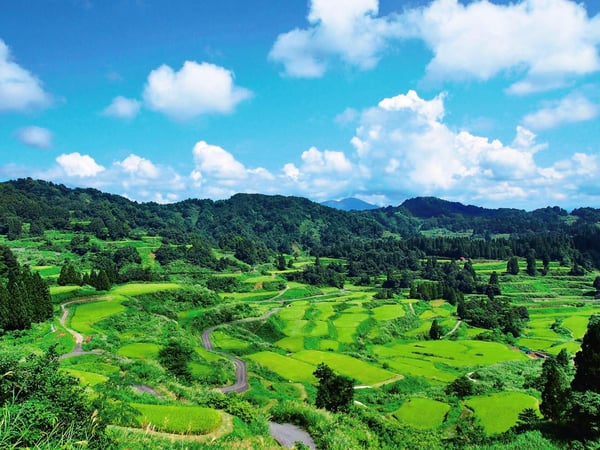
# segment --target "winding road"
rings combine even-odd
[[[59,321],[66,331],[74,337],[75,341],[75,347],[73,351],[61,355],[60,359],[68,358],[88,354],[98,354],[102,352],[100,350],[86,351],[82,350],[83,335],[72,329],[66,326],[66,322],[70,312],[70,310],[66,307],[73,304],[92,302],[106,300],[102,297],[89,297],[87,298],[83,298],[71,301],[61,304],[62,315]]]
[[[217,389],[224,393],[229,393],[233,392],[242,393],[248,390],[249,388],[247,377],[247,370],[246,363],[242,360],[232,355],[221,352],[215,351],[210,338],[211,333],[219,326],[240,323],[258,321],[265,321],[272,315],[281,310],[281,308],[277,307],[272,309],[262,316],[255,318],[246,318],[222,324],[208,328],[203,331],[201,336],[203,345],[206,350],[219,354],[228,358],[232,361],[235,366],[236,372],[236,380],[234,384]],[[280,294],[269,301],[281,296],[284,291],[283,290]]]

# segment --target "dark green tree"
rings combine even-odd
[[[96,280],[94,285],[93,286],[99,291],[106,291],[111,289],[111,283],[106,271],[103,270],[99,270],[96,276]]]
[[[510,257],[507,263],[507,273],[513,275],[517,275],[519,272],[519,265],[518,260],[516,256]]]
[[[318,408],[324,408],[333,412],[347,412],[353,403],[354,390],[352,378],[335,374],[331,368],[324,363],[320,363],[313,374],[319,381],[317,388],[317,392],[315,404]]]
[[[593,286],[596,291],[600,292],[600,276],[596,276],[593,283]]]
[[[462,376],[457,378],[446,387],[446,391],[447,395],[455,395],[456,397],[463,398],[474,394],[474,385],[472,381],[466,376]]]
[[[429,332],[429,335],[430,339],[435,340],[440,340],[443,335],[443,331],[437,319],[433,319]]]
[[[569,367],[564,367],[561,361],[553,357],[549,357],[544,361],[540,380],[542,387],[542,401],[540,405],[540,410],[546,419],[556,423],[561,422],[567,412],[570,396],[569,375],[567,371]]]
[[[591,391],[596,393],[600,393],[600,316],[592,316],[589,321],[586,333],[583,338],[581,350],[577,352],[574,360],[575,364],[575,375],[571,384],[572,390],[580,392]]]
[[[188,364],[191,361],[194,351],[190,346],[182,344],[176,341],[171,341],[158,352],[158,359],[161,365],[171,374],[185,381],[190,381],[192,377]]]
[[[279,254],[277,258],[277,270],[278,270],[282,271],[286,269],[287,265],[287,263],[284,255],[283,254]]]
[[[535,252],[531,251],[528,255],[526,260],[527,264],[526,271],[529,276],[536,276],[537,272],[535,254]]]

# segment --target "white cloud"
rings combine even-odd
[[[101,172],[105,171],[105,168],[97,163],[90,155],[82,155],[77,152],[68,154],[62,154],[56,158],[56,161],[65,174],[70,177],[78,177],[82,178],[89,177],[93,177],[97,175]]]
[[[539,166],[535,160],[536,154],[548,146],[536,142],[536,134],[523,127],[518,127],[513,142],[507,145],[496,139],[475,135],[465,130],[457,132],[449,128],[443,121],[445,112],[443,93],[429,100],[423,99],[415,92],[410,92],[382,100],[377,106],[363,111],[356,133],[351,142],[355,150],[354,158],[350,159],[355,177],[350,194],[379,198],[378,203],[397,203],[410,196],[434,195],[472,203],[477,200],[486,206],[495,203],[506,206],[506,201],[513,199],[521,205],[545,206],[546,199],[570,198],[584,189],[585,183],[592,183],[600,174],[599,156],[580,153],[547,167]]]
[[[223,180],[231,179],[236,180],[240,180],[246,177],[246,170],[244,166],[235,159],[233,155],[222,148],[218,146],[208,144],[204,141],[199,141],[194,147],[193,154],[196,165],[197,177],[208,177]]]
[[[17,135],[20,141],[24,144],[33,147],[44,149],[50,148],[52,145],[52,140],[53,136],[51,131],[45,128],[40,127],[36,126],[29,126],[22,129],[18,131]]]
[[[0,111],[24,111],[48,106],[51,102],[51,96],[44,91],[41,82],[36,77],[13,61],[8,47],[3,40],[0,39]]]
[[[152,179],[158,178],[160,174],[160,170],[149,160],[133,154],[131,154],[121,162],[114,163],[118,166],[125,172],[133,176]]]
[[[598,17],[590,19],[583,5],[567,0],[524,0],[506,5],[499,5],[486,1],[477,1],[464,5],[455,0],[436,0],[427,8],[411,11],[406,17],[417,30],[418,34],[433,51],[434,56],[427,69],[431,77],[473,78],[486,80],[506,70],[514,70],[525,73],[526,79],[535,80],[560,79],[566,76],[587,74],[600,70],[600,61],[596,47],[600,40],[600,21]]]
[[[251,97],[252,93],[247,89],[235,85],[233,73],[227,69],[208,63],[199,63],[192,61],[186,61],[178,72],[166,65],[161,66],[150,73],[143,93],[144,100],[148,108],[161,112],[177,119],[190,119],[199,115],[214,113],[231,113],[238,103]]]
[[[193,149],[193,156],[195,164],[195,168],[190,174],[191,183],[197,188],[196,195],[201,193],[211,198],[225,198],[239,192],[251,192],[278,193],[277,184],[272,182],[276,179],[269,171],[263,168],[247,168],[228,151],[219,146],[209,144],[204,141],[198,141]]]
[[[342,125],[346,125],[355,122],[359,115],[359,113],[356,109],[352,108],[347,108],[336,116],[334,120],[337,124]]]
[[[113,100],[110,105],[103,110],[103,114],[109,116],[127,119],[131,119],[137,116],[139,112],[141,107],[141,103],[137,100],[133,99],[129,99],[121,96],[116,96]]]
[[[312,0],[308,17],[309,28],[296,29],[278,36],[269,54],[270,60],[283,64],[286,75],[300,77],[322,77],[336,58],[361,69],[369,69],[375,66],[387,48],[407,39],[420,39],[432,50],[433,56],[427,67],[427,76],[432,79],[468,79],[487,80],[502,73],[519,78],[507,92],[521,94],[561,87],[571,78],[600,71],[600,60],[597,49],[600,42],[600,16],[589,17],[584,5],[571,0],[527,0],[501,5],[484,0],[475,0],[467,3],[456,0],[435,0],[426,6],[410,8],[400,12],[378,17],[379,0]]]
[[[387,20],[375,17],[378,12],[378,0],[312,0],[308,18],[310,25],[308,29],[298,29],[279,35],[269,54],[270,59],[283,64],[286,74],[295,77],[321,77],[327,69],[330,59],[340,57],[344,62],[362,69],[370,69],[376,65],[385,46],[387,37],[392,31]]]
[[[524,117],[523,122],[525,125],[537,130],[553,128],[565,123],[572,123],[594,119],[599,113],[599,107],[584,96],[578,93],[574,93],[569,95],[558,101],[554,102],[539,110]]]
[[[360,180],[360,169],[349,160],[343,152],[327,150],[321,151],[314,146],[303,152],[300,158],[302,162],[299,167],[293,163],[288,163],[283,166],[280,177],[279,189],[295,195],[301,195],[321,201],[343,196],[356,187],[355,183]]]

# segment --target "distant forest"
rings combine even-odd
[[[101,239],[135,238],[144,232],[161,236],[166,247],[157,256],[178,257],[167,253],[179,245],[194,244],[199,262],[217,265],[210,257],[210,247],[235,252],[237,258],[250,264],[257,264],[281,253],[292,254],[299,249],[314,255],[346,258],[356,276],[409,267],[426,255],[442,258],[478,258],[507,259],[512,256],[553,261],[584,271],[600,267],[600,208],[578,208],[570,212],[557,207],[549,207],[528,212],[516,209],[489,209],[428,197],[410,199],[398,206],[362,211],[342,211],[318,204],[304,198],[253,194],[237,194],[227,200],[219,201],[192,199],[172,204],[140,203],[93,189],[73,189],[60,185],[28,178],[0,183],[0,233],[13,240],[23,236],[42,236],[45,230],[60,230],[91,233]],[[87,243],[77,235],[73,246],[85,252]]]

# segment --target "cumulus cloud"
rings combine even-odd
[[[600,21],[598,17],[590,19],[583,5],[567,0],[524,0],[506,5],[499,5],[485,1],[477,1],[464,5],[455,0],[436,0],[428,7],[408,15],[407,19],[413,23],[419,35],[434,52],[434,56],[427,69],[431,76],[438,77],[474,78],[486,80],[503,71],[512,69],[525,72],[526,78],[541,79],[586,74],[600,70],[600,61],[596,47],[600,40]]]
[[[141,107],[141,103],[137,100],[133,99],[129,99],[121,96],[116,96],[113,100],[110,105],[103,110],[103,114],[108,116],[126,119],[131,119],[137,116],[139,112]]]
[[[114,163],[125,172],[133,176],[149,179],[156,179],[160,174],[159,168],[149,160],[134,154],[131,154],[121,162]]]
[[[203,62],[186,61],[178,72],[164,64],[149,74],[144,90],[143,95],[145,103],[150,109],[161,112],[176,119],[185,120],[204,114],[217,113],[223,114],[232,112],[240,102],[251,97],[253,92],[245,88],[235,85],[233,73],[222,67]]]
[[[599,107],[581,94],[577,93],[573,93],[558,101],[549,104],[545,107],[533,113],[526,115],[522,121],[525,125],[537,130],[553,128],[565,123],[572,123],[594,119],[599,113]]]
[[[297,77],[320,77],[325,73],[332,58],[339,58],[346,63],[364,69],[370,69],[376,65],[385,46],[387,37],[393,32],[387,19],[377,18],[378,8],[378,0],[312,0],[308,18],[310,27],[306,29],[296,29],[278,36],[269,54],[269,59],[283,64],[286,75]]]
[[[423,99],[414,90],[404,94],[382,100],[377,106],[363,111],[355,135],[351,141],[355,151],[354,157],[350,159],[357,177],[352,185],[359,195],[384,198],[391,204],[408,197],[422,195],[433,195],[471,202],[478,200],[483,203],[517,201],[524,205],[533,203],[540,206],[539,199],[557,199],[579,192],[583,182],[594,180],[600,173],[597,155],[580,153],[547,167],[538,166],[535,159],[537,153],[548,147],[537,142],[536,135],[526,127],[518,127],[512,142],[504,143],[499,140],[473,134],[466,130],[454,131],[444,123],[444,93],[429,100]]]
[[[205,141],[198,141],[192,151],[195,164],[195,168],[190,175],[190,179],[195,187],[211,198],[224,198],[239,192],[254,192],[277,193],[274,183],[275,177],[267,170],[263,168],[247,168],[240,162],[231,153],[219,146],[210,144]]]
[[[56,158],[56,161],[65,174],[70,177],[78,177],[80,178],[93,177],[106,170],[103,166],[99,165],[90,155],[82,155],[78,152],[67,154],[62,154]]]
[[[31,126],[20,129],[17,134],[20,141],[24,144],[33,147],[44,149],[50,148],[52,145],[52,140],[53,136],[51,131],[45,128],[40,127],[36,126]]]
[[[314,146],[301,153],[301,162],[299,166],[293,163],[285,164],[281,172],[281,187],[290,193],[305,196],[322,201],[344,195],[354,188],[361,177],[357,166],[351,162],[343,152],[328,150],[321,151]]]
[[[0,111],[25,111],[48,106],[51,102],[51,96],[44,91],[41,81],[28,71],[13,61],[9,48],[4,41],[0,39]]]
[[[412,8],[378,18],[378,0],[312,0],[308,17],[309,26],[304,29],[296,29],[278,36],[269,54],[270,60],[283,64],[286,75],[301,77],[321,77],[336,58],[364,70],[374,67],[386,49],[405,39],[420,39],[431,49],[433,56],[427,67],[427,77],[440,80],[451,79],[468,79],[487,80],[501,73],[508,73],[519,78],[507,92],[521,94],[564,86],[569,78],[600,71],[600,61],[597,48],[600,43],[600,16],[589,17],[584,5],[570,0],[527,0],[501,5],[484,0],[461,2],[457,0],[435,0],[426,6]]]

